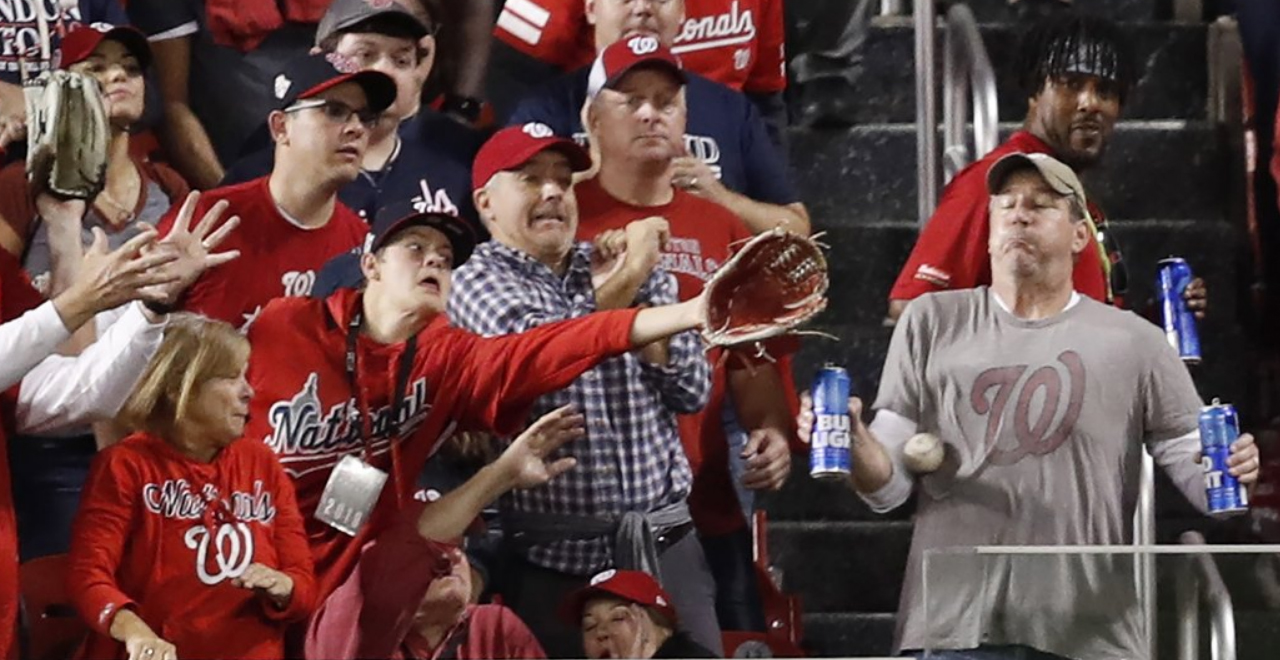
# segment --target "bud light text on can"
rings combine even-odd
[[[1179,354],[1184,363],[1198,365],[1201,361],[1201,348],[1194,316],[1186,304],[1183,294],[1193,278],[1192,271],[1184,259],[1171,257],[1158,262],[1156,290],[1161,311],[1161,319],[1166,338],[1170,344]]]
[[[811,435],[810,454],[811,475],[818,478],[843,478],[849,476],[851,468],[851,421],[848,409],[848,401],[850,394],[850,378],[846,370],[828,363],[819,370],[812,387],[812,394],[814,409],[814,424]]]
[[[1228,460],[1231,445],[1239,436],[1238,418],[1234,406],[1221,403],[1215,398],[1213,404],[1202,408],[1199,417],[1199,429],[1202,446],[1202,466],[1205,482],[1208,510],[1211,515],[1228,516],[1248,511],[1247,491],[1237,478],[1229,473]]]

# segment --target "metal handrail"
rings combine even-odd
[[[918,192],[918,223],[922,228],[932,214],[937,201],[938,188],[937,113],[934,83],[936,77],[934,60],[935,44],[935,11],[934,0],[914,0],[915,59]]]
[[[1199,657],[1199,605],[1201,594],[1211,609],[1210,630],[1210,648],[1212,660],[1236,660],[1236,645],[1234,609],[1230,595],[1211,555],[1205,552],[1188,557],[1192,570],[1177,571],[1177,602],[1180,626],[1178,660],[1194,660]],[[1187,531],[1180,536],[1180,542],[1187,545],[1205,545],[1205,539],[1198,531]]]
[[[1138,500],[1134,515],[1134,546],[1149,546],[1156,543],[1154,460],[1150,453],[1144,449],[1142,453],[1139,483]],[[1155,555],[1150,554],[1136,554],[1134,558],[1135,568],[1135,584],[1143,617],[1147,647],[1151,656],[1156,646],[1157,634],[1156,569]]]
[[[947,27],[944,44],[944,128],[943,151],[944,181],[948,182],[962,169],[977,158],[995,149],[998,141],[998,99],[995,73],[971,9],[965,4],[956,4],[949,9],[946,16]],[[971,151],[966,137],[970,103],[973,116],[973,150]]]
[[[972,12],[966,4],[956,4],[947,11],[944,62],[944,127],[947,162],[946,181],[977,156],[996,148],[998,137],[998,103],[995,75]],[[918,196],[918,224],[923,227],[936,206],[939,186],[939,154],[937,144],[937,113],[935,57],[935,32],[936,14],[933,0],[914,0]],[[973,109],[974,149],[970,152],[966,135],[970,103]]]

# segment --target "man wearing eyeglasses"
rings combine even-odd
[[[193,285],[182,303],[186,309],[241,326],[251,321],[264,303],[273,298],[310,295],[318,269],[334,255],[360,249],[368,230],[366,223],[336,198],[339,190],[359,176],[371,129],[396,98],[395,82],[383,73],[361,69],[348,58],[333,54],[308,56],[294,60],[274,78],[272,91],[279,105],[267,118],[275,148],[275,164],[269,175],[240,184],[214,189],[201,196],[199,214],[221,199],[229,203],[228,213],[241,217],[241,224],[226,242],[242,253],[241,267],[210,272]],[[171,228],[175,213],[171,213],[159,224],[162,234]]]
[[[667,172],[681,154],[687,116],[686,74],[679,59],[653,36],[641,34],[621,39],[603,50],[588,81],[587,131],[599,151],[599,174],[574,186],[580,213],[579,240],[594,240],[603,234],[618,234],[632,222],[656,215],[666,220],[670,236],[660,252],[660,264],[677,279],[680,299],[698,297],[713,272],[731,256],[731,245],[752,236],[741,220],[723,207],[674,186]],[[783,391],[791,376],[772,361],[735,355],[728,361],[712,355],[713,377],[709,404],[699,414],[680,416],[680,436],[695,476],[688,504],[716,583],[716,611],[723,630],[764,630],[765,624],[754,577],[751,536],[745,512],[752,510],[752,492],[780,489],[790,471],[789,439],[793,437],[792,413]],[[603,307],[632,305],[640,280],[634,277],[630,286],[611,291],[597,290],[597,303]],[[775,359],[794,347],[794,342],[768,348]],[[633,263],[641,255],[626,255]]]
[[[470,165],[482,140],[477,132],[421,104],[423,88],[436,63],[438,18],[429,14],[417,15],[397,2],[371,3],[361,0],[334,0],[319,23],[313,52],[336,53],[351,59],[360,68],[382,72],[396,82],[396,101],[382,114],[382,120],[370,129],[369,146],[362,159],[360,176],[340,190],[338,198],[370,224],[378,208],[406,201],[421,206],[421,210],[452,213],[474,221],[475,216],[470,197]],[[229,168],[222,185],[246,181],[270,172],[274,150],[267,148],[244,157]],[[358,268],[353,260],[351,270],[358,274]]]

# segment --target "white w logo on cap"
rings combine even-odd
[[[548,138],[554,135],[553,130],[546,124],[539,122],[531,122],[523,125],[522,130],[525,133],[536,139]]]
[[[655,37],[646,35],[644,36],[635,36],[628,40],[627,44],[634,55],[641,56],[653,53],[657,51],[659,47],[659,43]]]

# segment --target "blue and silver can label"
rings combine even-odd
[[[1194,316],[1186,304],[1183,294],[1193,278],[1192,270],[1183,258],[1167,258],[1158,262],[1158,272],[1156,286],[1156,292],[1161,311],[1161,320],[1167,341],[1179,354],[1184,363],[1197,364],[1201,362],[1201,348]]]
[[[828,364],[819,370],[812,387],[812,395],[814,407],[814,426],[811,434],[810,457],[811,476],[821,478],[833,478],[848,477],[851,469],[851,420],[848,411],[848,401],[850,394],[850,377],[845,369]]]
[[[1215,515],[1231,515],[1248,511],[1248,496],[1244,485],[1229,473],[1228,460],[1231,444],[1239,437],[1239,426],[1235,407],[1229,404],[1222,404],[1215,398],[1213,404],[1202,408],[1199,417],[1199,429],[1202,446],[1202,462],[1209,513]]]

